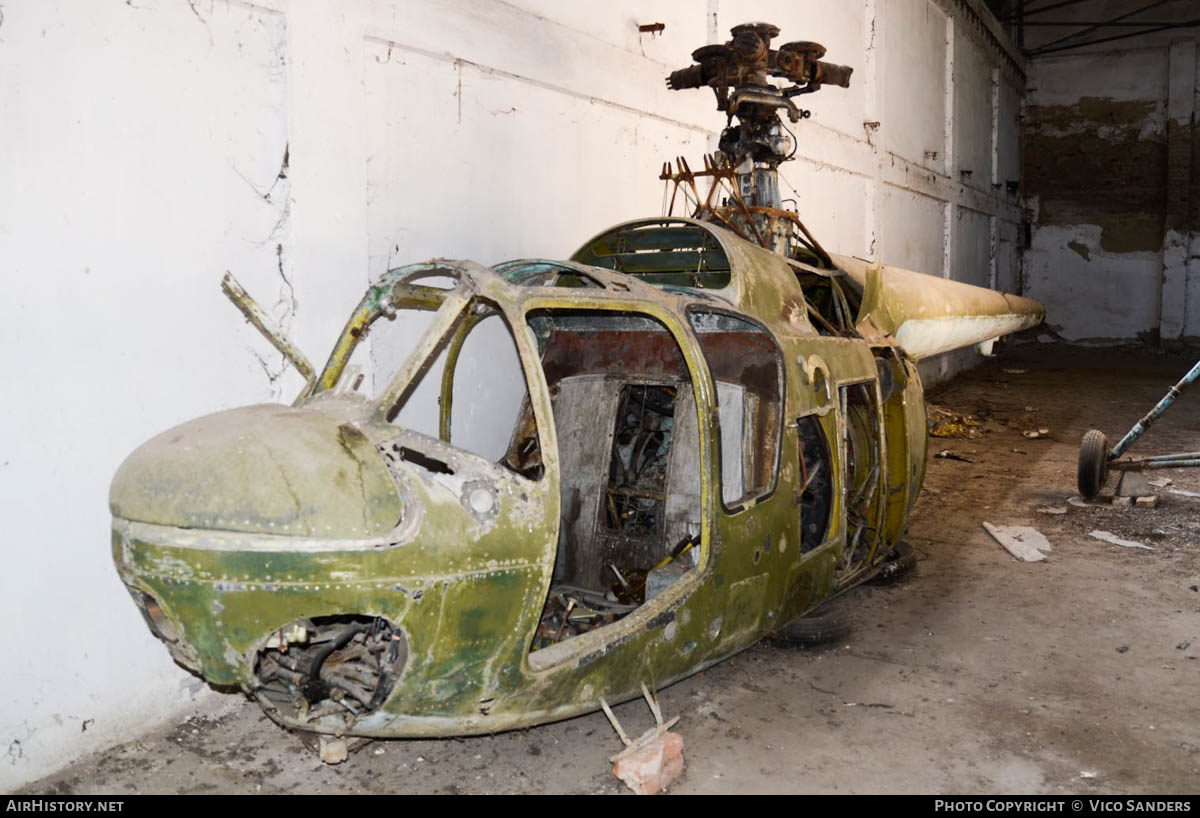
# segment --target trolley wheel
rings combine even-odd
[[[1077,485],[1083,498],[1091,499],[1098,495],[1104,484],[1107,474],[1108,445],[1105,435],[1098,430],[1092,429],[1085,434],[1081,445],[1078,462]]]

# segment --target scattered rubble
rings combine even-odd
[[[1102,495],[1091,500],[1087,500],[1077,495],[1066,500],[1071,505],[1083,508],[1137,508],[1152,509],[1157,508],[1160,496],[1151,494],[1143,496],[1114,496]]]
[[[609,759],[614,763],[613,773],[637,795],[652,795],[665,790],[682,774],[684,766],[683,745],[682,736],[669,730],[679,721],[678,715],[665,723],[657,700],[643,681],[642,693],[657,723],[634,741],[630,739],[606,702],[600,699],[603,711],[626,748]]]
[[[929,404],[927,410],[930,436],[945,438],[974,438],[979,436],[979,429],[982,425],[982,421],[974,415],[957,413],[943,407]]]

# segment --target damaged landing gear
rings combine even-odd
[[[1200,468],[1200,452],[1190,452],[1121,459],[1126,452],[1176,400],[1186,388],[1200,378],[1200,362],[1197,362],[1144,417],[1139,420],[1110,450],[1105,436],[1100,430],[1092,429],[1085,434],[1081,445],[1078,463],[1077,483],[1081,496],[1087,501],[1099,495],[1109,471],[1136,472],[1169,468]]]
[[[1083,439],[1079,453],[1077,473],[1077,486],[1082,497],[1086,500],[1091,500],[1099,494],[1107,478],[1107,465],[1109,454],[1106,436],[1098,430],[1092,429],[1087,432]]]

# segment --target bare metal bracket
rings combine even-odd
[[[305,379],[305,387],[297,397],[297,401],[307,396],[311,393],[316,381],[316,373],[312,364],[251,296],[247,293],[228,270],[222,281],[222,289],[225,294],[243,314],[299,372]]]
[[[663,717],[656,696],[650,692],[645,683],[641,682],[642,693],[656,721],[656,725],[648,730],[635,740],[630,739],[607,703],[602,697],[600,701],[603,711],[625,746],[623,750],[610,757],[610,761],[616,762],[644,748],[657,740],[679,721],[681,717],[677,716],[664,723]]]

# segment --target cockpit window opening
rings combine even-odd
[[[355,340],[370,339],[368,344],[358,344],[350,366],[345,367],[344,381],[366,366],[373,374],[374,400],[391,402],[382,412],[388,422],[492,462],[496,462],[529,479],[542,478],[541,447],[529,400],[528,384],[512,329],[500,306],[478,296],[448,318],[438,319],[451,293],[429,285],[401,280],[389,288],[387,309],[380,308],[374,320],[364,325]],[[394,383],[414,352],[435,341],[407,384]],[[441,336],[434,340],[429,334],[441,331]],[[416,442],[406,444],[420,449]]]
[[[496,265],[492,268],[510,283],[525,286],[549,286],[573,288],[605,289],[604,285],[594,277],[578,269],[573,265],[554,261],[537,259],[539,260],[516,260]]]
[[[572,260],[587,265],[609,269],[636,277],[650,284],[717,289],[727,287],[731,280],[730,262],[720,242],[711,231],[692,223],[666,219],[661,221],[645,222],[619,227],[596,238],[574,256]]]
[[[819,334],[824,335],[845,337],[854,335],[858,302],[856,294],[852,305],[846,290],[835,277],[797,270],[796,275],[803,291],[810,319]]]

